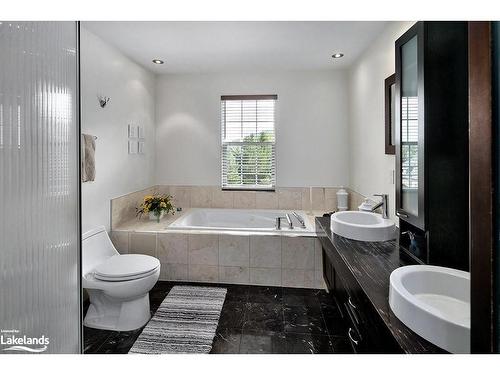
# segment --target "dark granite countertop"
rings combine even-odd
[[[416,263],[413,259],[401,252],[397,241],[375,242],[367,242],[352,240],[339,236],[330,231],[330,217],[317,217],[316,222],[316,230],[319,238],[323,240],[328,239],[332,244],[360,286],[403,351],[407,353],[443,353],[444,351],[416,334],[407,327],[395,316],[390,308],[388,299],[389,291],[389,278],[392,271],[398,267]]]

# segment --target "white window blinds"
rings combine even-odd
[[[418,189],[418,96],[404,96],[401,100],[401,142],[402,164],[402,185],[404,190]]]
[[[276,177],[275,139],[275,106],[277,99],[276,95],[239,95],[237,96],[221,96],[221,102],[222,188],[229,189],[254,190],[274,190]]]

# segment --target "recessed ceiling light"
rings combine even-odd
[[[332,59],[333,57],[334,59],[343,57],[345,55],[342,53],[335,53],[332,55]]]
[[[154,59],[151,61],[155,64],[164,64],[164,61],[159,59]]]

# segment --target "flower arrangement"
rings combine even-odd
[[[172,197],[169,195],[162,195],[157,194],[153,195],[146,195],[138,208],[136,208],[138,216],[142,216],[142,214],[149,214],[151,219],[155,219],[159,222],[161,218],[164,214],[173,213],[175,212],[174,207],[171,201]]]

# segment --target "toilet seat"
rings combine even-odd
[[[145,277],[155,273],[160,266],[159,260],[151,256],[139,254],[127,254],[123,255],[117,255],[110,257],[105,261],[96,267],[93,272],[95,278],[102,281],[124,281],[133,280]]]

